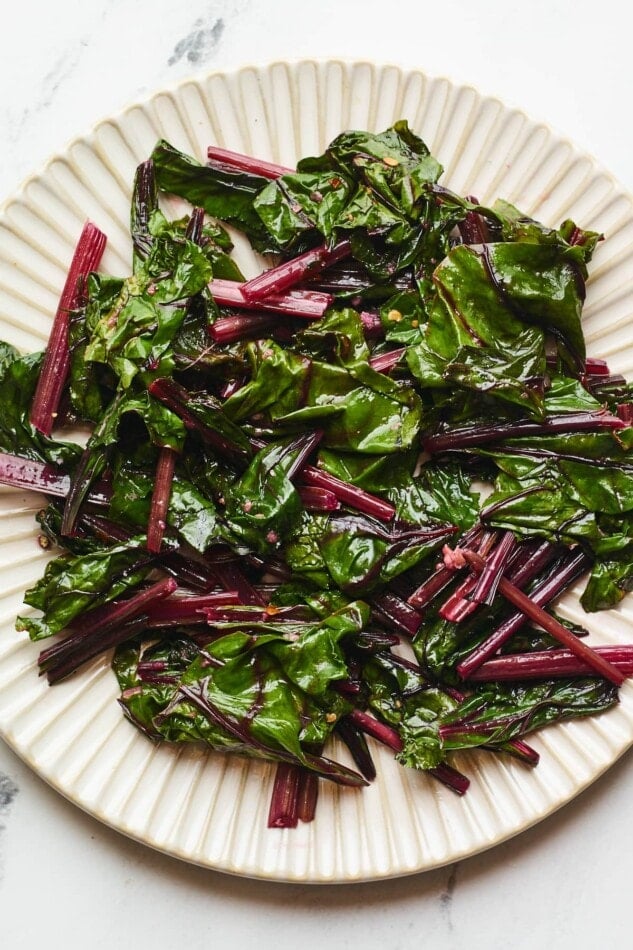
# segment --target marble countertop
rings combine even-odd
[[[264,950],[323,944],[330,948],[479,948],[506,945],[516,950],[547,946],[562,950],[627,943],[629,884],[633,871],[633,758],[628,753],[585,793],[541,824],[486,853],[433,872],[375,884],[312,887],[247,881],[190,866],[137,844],[97,822],[53,791],[0,742],[0,940],[11,950],[43,945],[68,949],[155,946],[241,946],[251,940]],[[613,0],[596,4],[581,0],[537,0],[520,6],[497,0],[448,0],[434,5],[406,0],[322,0],[308,6],[286,0],[189,0],[185,5],[168,0],[102,0],[98,3],[32,1],[11,6],[0,41],[0,139],[4,145],[0,176],[0,199],[7,198],[25,176],[101,118],[190,75],[252,63],[302,57],[364,59],[413,67],[471,84],[546,121],[600,159],[629,190],[633,190],[633,131],[628,100],[633,72],[630,43],[633,14]]]

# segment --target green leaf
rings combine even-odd
[[[527,735],[554,722],[601,713],[617,702],[617,689],[611,684],[597,678],[587,678],[580,680],[562,680],[531,685],[518,685],[506,686],[498,684],[476,690],[475,694],[442,719],[442,727],[450,727],[450,731],[443,735],[443,747],[451,750],[486,745],[500,745],[511,739]]]
[[[9,344],[0,342],[0,402],[3,408],[0,417],[0,451],[30,459],[70,466],[76,463],[81,453],[80,446],[66,442],[61,442],[45,437],[32,426],[29,420],[30,409],[40,372],[43,354],[37,353],[22,356]]]
[[[45,638],[61,631],[74,619],[88,610],[110,601],[137,584],[146,576],[151,567],[151,558],[141,547],[144,539],[137,540],[81,555],[63,554],[49,563],[42,578],[24,593],[24,602],[44,613],[40,619],[30,616],[18,617],[16,626],[18,630],[26,630],[33,641]]]
[[[208,214],[243,230],[260,251],[279,249],[277,243],[270,239],[253,207],[254,198],[268,185],[268,180],[248,173],[212,168],[202,165],[191,157],[179,151],[164,140],[158,142],[151,156],[155,166],[157,183],[160,189],[184,198],[193,205],[203,208]]]
[[[292,443],[274,443],[258,452],[243,475],[225,493],[225,519],[230,530],[239,541],[251,549],[265,554],[275,550],[290,534],[297,525],[301,516],[302,506],[298,493],[286,474],[296,459],[299,449]]]
[[[217,533],[216,506],[191,483],[176,472],[171,488],[170,500],[166,518],[167,524],[178,532],[180,536],[202,554],[215,538]],[[154,483],[154,472],[139,470],[124,464],[115,475],[109,513],[110,517],[125,524],[130,523],[142,529],[147,526]]]

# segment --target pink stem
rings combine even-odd
[[[583,660],[599,675],[604,677],[619,687],[625,678],[621,671],[576,636],[551,615],[547,613],[517,587],[502,576],[499,585],[499,590],[505,597],[525,614],[578,657]],[[464,549],[462,553],[469,566],[478,573],[482,573],[487,561],[474,552]]]
[[[298,821],[298,806],[301,771],[300,767],[290,763],[281,762],[277,764],[269,810],[267,826],[271,828],[296,828]]]
[[[273,330],[278,322],[278,316],[268,313],[238,313],[223,317],[219,317],[209,328],[209,333],[215,343],[227,345],[245,339],[267,335]]]
[[[457,671],[461,678],[468,679],[479,666],[494,655],[501,646],[516,632],[523,626],[527,619],[523,611],[519,610],[501,622],[484,641],[477,646],[467,657],[458,664]],[[531,602],[541,608],[553,600],[581,573],[587,568],[589,562],[583,551],[572,554],[565,564],[557,570],[554,576],[549,576],[538,583],[532,591],[530,597]],[[540,551],[535,552],[535,556],[510,575],[508,579],[518,588],[525,586],[542,569],[543,563],[549,559],[547,550],[544,545]]]
[[[159,452],[147,530],[147,550],[153,553],[160,553],[166,522],[170,499],[175,466],[178,453],[167,447],[162,447]]]
[[[177,598],[170,598],[166,601],[153,605],[147,612],[147,627],[159,627],[186,624],[207,624],[206,611],[210,608],[235,605],[239,605],[240,601],[237,591],[224,591],[205,595],[184,596]]]
[[[284,175],[297,173],[293,169],[273,163],[253,158],[244,154],[210,145],[207,150],[207,156],[210,161],[217,162],[230,167],[274,180]]]
[[[485,662],[468,677],[470,682],[512,681],[528,679],[546,679],[560,677],[593,675],[593,668],[568,649],[555,649],[522,654],[511,654],[494,658]],[[627,676],[633,675],[633,645],[596,646],[593,651],[607,660],[621,672]]]
[[[54,319],[31,407],[30,423],[45,436],[50,437],[70,367],[69,334],[70,313],[80,307],[85,297],[85,281],[89,273],[96,269],[101,259],[106,242],[106,235],[89,221],[84,226],[76,247]]]
[[[454,575],[453,571],[440,563],[436,567],[435,573],[425,580],[409,597],[407,601],[409,605],[419,610],[429,605],[439,593],[453,581]],[[464,535],[460,543],[460,548],[478,544],[484,531],[478,523]]]
[[[242,285],[242,294],[249,303],[257,303],[272,295],[279,294],[301,282],[307,275],[327,267],[348,256],[351,252],[351,242],[343,239],[331,248],[321,245],[266,271]]]
[[[400,361],[406,352],[406,348],[399,348],[379,355],[370,359],[369,364],[376,372],[386,373],[390,372]]]
[[[215,300],[219,305],[233,307],[240,309],[250,309],[309,319],[317,319],[323,316],[328,307],[332,304],[334,297],[330,294],[318,291],[302,290],[291,290],[277,294],[271,294],[264,299],[253,302],[247,300],[242,291],[243,283],[218,278],[213,280],[209,284],[209,288]]]
[[[306,823],[314,820],[318,798],[319,786],[319,778],[316,773],[306,769],[302,769],[300,773],[299,786],[297,798],[297,811],[299,820]]]
[[[389,521],[394,518],[396,511],[393,505],[352,485],[324,472],[312,466],[306,466],[301,473],[301,480],[311,486],[324,489],[332,493],[342,502],[364,513],[383,521]]]
[[[302,503],[307,511],[327,513],[336,510],[340,508],[340,503],[335,494],[331,491],[320,488],[309,486],[302,486],[297,489]]]

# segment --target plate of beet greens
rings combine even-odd
[[[428,869],[483,850],[541,820],[597,778],[633,742],[633,627],[628,592],[633,586],[633,338],[628,310],[633,273],[631,200],[599,165],[545,127],[467,87],[388,67],[305,62],[210,76],[154,96],[75,141],[4,206],[0,220],[0,434],[2,625],[0,633],[0,729],[5,740],[60,792],[123,833],[194,863],[249,876],[310,882],[369,880]]]

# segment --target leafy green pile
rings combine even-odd
[[[226,154],[203,165],[162,141],[136,173],[131,214],[132,274],[121,279],[86,269],[74,305],[50,338],[65,364],[59,405],[38,395],[38,413],[91,430],[85,448],[53,438],[31,411],[37,387],[47,388],[42,354],[23,356],[4,343],[0,350],[0,479],[47,492],[50,502],[38,517],[46,543],[64,548],[24,599],[31,608],[17,622],[35,640],[63,634],[40,655],[40,666],[53,684],[112,646],[124,713],[147,735],[280,762],[269,824],[285,826],[313,817],[316,776],[360,786],[374,775],[366,733],[390,745],[403,765],[425,771],[461,793],[468,783],[450,762],[453,751],[477,746],[534,764],[538,757],[522,738],[550,722],[600,712],[617,701],[617,685],[580,661],[574,674],[560,677],[548,666],[536,682],[485,681],[487,659],[562,652],[550,633],[507,602],[508,585],[524,590],[540,610],[590,568],[581,603],[587,612],[615,606],[633,584],[633,435],[630,386],[598,360],[587,358],[581,322],[587,267],[600,236],[566,220],[558,229],[545,227],[503,201],[488,208],[439,184],[442,167],[404,121],[382,133],[344,132],[317,158],[304,158],[293,172]],[[275,263],[260,281],[246,282],[231,254],[232,240],[220,221],[239,230]],[[179,196],[195,207],[169,222],[158,205],[161,191]],[[333,735],[347,745],[356,769],[323,754]],[[483,557],[481,567],[440,554],[445,544]],[[552,615],[554,636],[563,626],[574,642],[585,633]]]

